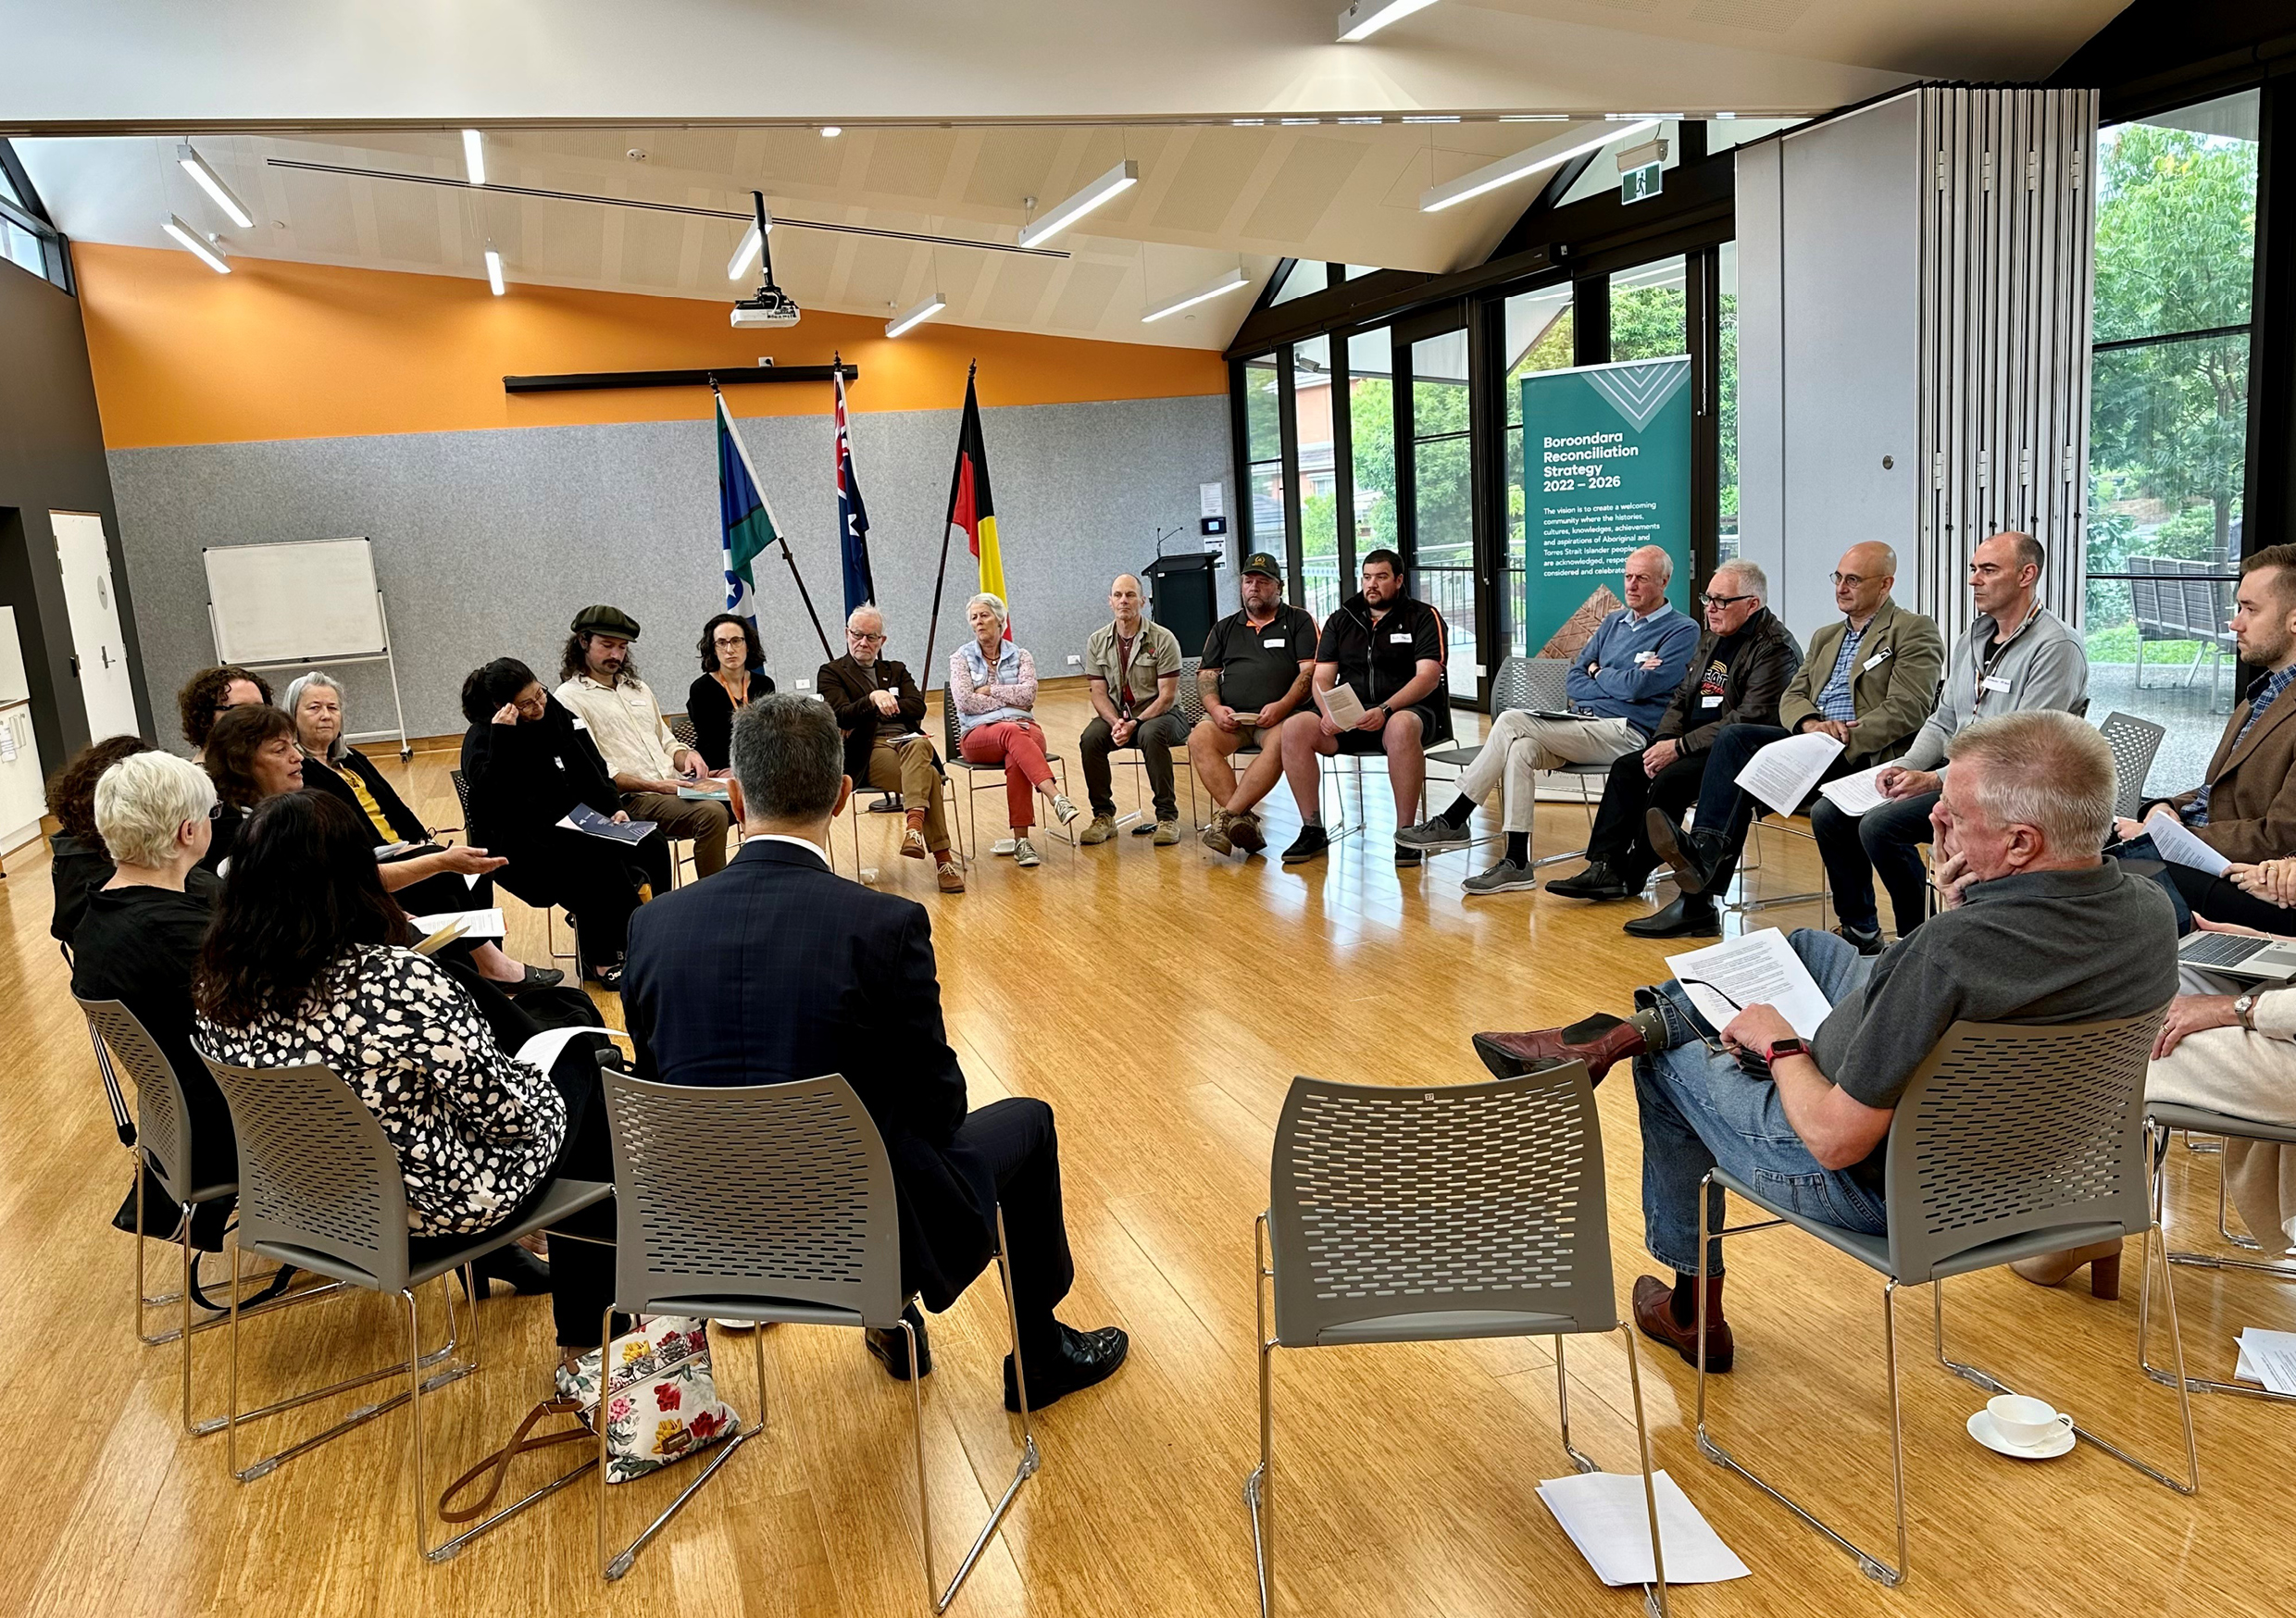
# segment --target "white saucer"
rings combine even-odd
[[[2022,1447],[2012,1444],[1999,1432],[1989,1411],[1981,1408],[1969,1417],[1966,1425],[1969,1435],[1986,1448],[2004,1456],[2027,1460],[2045,1460],[2059,1457],[2070,1451],[2078,1441],[2076,1435],[2068,1428],[2055,1438],[2035,1447]]]

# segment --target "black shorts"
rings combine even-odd
[[[1449,737],[1447,708],[1440,708],[1430,701],[1395,711],[1416,714],[1420,721],[1423,745],[1446,741]],[[1337,736],[1338,753],[1344,754],[1368,754],[1383,753],[1384,749],[1385,727],[1374,731],[1350,730]]]

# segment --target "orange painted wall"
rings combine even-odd
[[[112,448],[705,417],[707,394],[694,388],[512,396],[502,390],[504,375],[749,366],[764,354],[785,365],[827,364],[837,352],[861,370],[848,395],[856,412],[952,408],[961,405],[967,362],[980,360],[979,395],[988,407],[1224,393],[1226,367],[1217,352],[1056,338],[928,323],[897,341],[884,339],[882,319],[809,311],[793,330],[735,331],[725,302],[520,285],[496,299],[481,280],[243,258],[219,277],[182,252],[77,243],[73,254],[106,442]],[[829,408],[824,387],[764,385],[725,391],[736,417],[818,413]]]

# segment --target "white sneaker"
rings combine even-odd
[[[1051,799],[1052,809],[1063,826],[1067,826],[1078,818],[1080,813],[1079,807],[1064,793],[1055,792]]]
[[[1038,866],[1042,859],[1029,839],[1021,838],[1015,840],[1013,855],[1017,865],[1028,867]]]

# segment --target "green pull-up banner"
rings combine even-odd
[[[1603,618],[1624,604],[1618,593],[1625,557],[1634,550],[1654,543],[1675,562],[1667,597],[1678,609],[1690,611],[1691,392],[1687,355],[1527,374],[1522,380],[1525,513],[1525,642],[1532,656],[1570,657],[1584,645]]]

